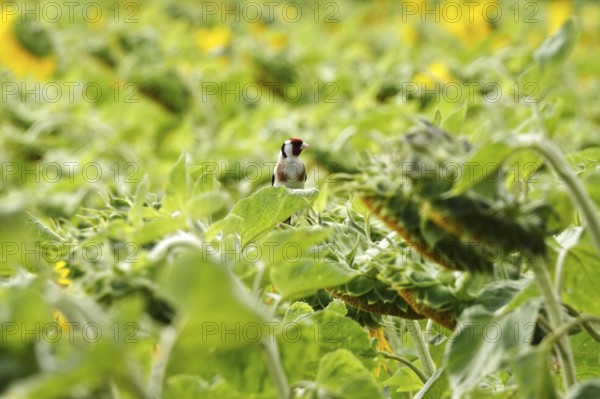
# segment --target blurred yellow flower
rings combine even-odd
[[[549,3],[549,33],[554,34],[573,13],[573,6],[570,0],[556,0]]]
[[[264,23],[259,21],[259,22],[248,24],[250,33],[254,37],[260,37],[267,33],[268,31],[267,27]]]
[[[286,33],[278,31],[269,30],[265,24],[261,22],[250,24],[249,30],[252,37],[265,44],[270,48],[274,50],[282,50],[288,46],[288,37]]]
[[[509,36],[505,34],[500,34],[502,35],[497,35],[493,40],[492,44],[491,45],[494,50],[498,50],[506,47],[511,45],[511,41]]]
[[[57,283],[62,286],[69,286],[72,282],[72,280],[68,277],[70,272],[70,269],[69,269],[66,261],[62,260],[58,262],[57,262],[54,267],[54,271],[58,274],[58,278],[56,280]]]
[[[413,78],[414,82],[421,85],[425,85],[426,88],[431,89],[435,87],[435,83],[448,83],[453,81],[453,77],[450,71],[445,63],[441,61],[434,61],[427,66],[424,71],[416,74]]]
[[[8,15],[2,14],[0,24],[0,62],[0,66],[3,66],[10,70],[15,76],[21,78],[29,76],[42,80],[47,80],[53,75],[56,68],[56,62],[53,56],[43,57],[38,57],[23,48],[13,33],[16,15]]]
[[[204,53],[211,53],[223,51],[231,42],[232,38],[232,33],[229,27],[225,25],[216,25],[216,27],[199,29],[196,34],[196,44],[199,50]]]
[[[600,20],[600,8],[595,5],[586,4],[588,5],[583,6],[581,10],[581,24],[582,42],[585,43],[595,44],[600,32],[597,27]]]
[[[269,38],[269,43],[272,48],[276,50],[280,50],[286,48],[288,44],[288,40],[287,35],[281,32],[279,32],[272,34]]]
[[[404,24],[400,24],[399,32],[403,43],[405,43],[411,46],[415,46],[419,41],[419,32],[413,25],[406,23],[402,23]]]
[[[67,317],[60,310],[56,309],[52,310],[52,315],[54,320],[58,325],[62,333],[68,332],[72,331],[70,329],[74,327],[69,321]]]
[[[498,5],[496,0],[481,0],[476,2],[465,0],[457,2],[446,3],[442,2],[437,13],[441,23],[448,32],[459,39],[463,44],[472,45],[484,39],[491,31],[491,26],[490,22],[501,18],[502,8]],[[431,8],[431,4],[426,7]]]

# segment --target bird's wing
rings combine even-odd
[[[298,176],[298,181],[304,181],[304,183],[307,179],[306,168],[304,164],[302,162],[301,164],[302,168]]]

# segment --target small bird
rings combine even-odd
[[[296,138],[291,138],[282,144],[278,161],[274,168],[274,172],[272,178],[272,187],[284,186],[293,189],[300,189],[304,188],[307,177],[305,164],[298,158],[303,150],[310,147],[308,143],[303,142],[303,140]]]
[[[276,187],[280,186],[284,186],[291,189],[300,189],[304,188],[307,177],[306,168],[304,164],[299,158],[300,154],[304,149],[309,148],[309,144],[298,138],[290,138],[282,144],[277,164],[275,165],[272,180],[272,186]],[[282,223],[291,224],[291,216]]]

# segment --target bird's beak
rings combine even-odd
[[[310,147],[310,145],[308,143],[304,142],[303,143],[303,144],[299,147],[303,150]]]

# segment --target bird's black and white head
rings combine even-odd
[[[293,157],[298,157],[304,149],[309,148],[309,144],[298,138],[290,138],[283,143],[281,149],[281,154],[284,158]]]

